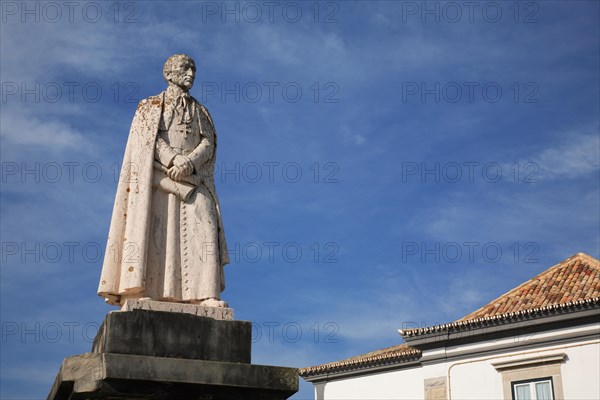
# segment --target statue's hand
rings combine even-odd
[[[179,171],[178,176],[180,176],[179,180],[183,177],[189,176],[193,173],[194,167],[190,159],[186,157],[181,155],[176,155],[173,161],[173,168],[177,168]]]
[[[178,170],[179,168],[175,166],[173,166],[168,169],[167,174],[168,175],[170,179],[175,180],[179,180],[175,178],[179,177],[178,176]]]
[[[167,174],[172,180],[177,181],[181,181],[186,175],[184,175],[184,170],[182,167],[172,166],[167,172]]]

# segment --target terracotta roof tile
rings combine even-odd
[[[480,321],[501,321],[506,317],[540,313],[545,310],[554,310],[596,303],[600,302],[600,261],[584,253],[578,253],[573,256],[550,268],[499,297],[479,309],[452,323],[423,328],[401,331],[402,336],[413,336],[443,330],[452,327],[469,326]],[[420,358],[421,354],[419,350],[404,343],[399,345],[382,349],[336,362],[300,369],[300,375],[305,377],[317,374],[324,374],[343,370],[356,369],[400,361],[407,361]]]
[[[534,277],[475,311],[457,321],[466,321],[481,318],[494,317],[499,315],[518,312],[540,307],[545,307],[591,299],[598,297],[600,290],[600,261],[584,253],[578,253]]]
[[[414,358],[419,358],[421,354],[420,351],[405,344],[400,344],[349,358],[340,361],[299,369],[300,376],[307,376],[317,374],[322,374],[340,370],[352,369],[356,369],[367,366],[390,363],[398,360],[403,361]]]
[[[456,321],[446,324],[400,331],[404,338],[451,329],[464,329],[483,322],[500,321],[517,316],[522,317],[564,309],[600,303],[600,261],[584,253],[578,253],[573,256],[550,268],[487,304],[479,309]]]

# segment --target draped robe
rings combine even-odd
[[[109,304],[122,305],[125,299],[147,297],[158,300],[182,302],[198,301],[212,297],[218,298],[225,285],[223,266],[229,262],[219,203],[216,193],[213,175],[216,152],[217,138],[212,119],[206,108],[190,96],[199,142],[195,149],[175,149],[179,154],[190,155],[194,168],[194,173],[186,182],[174,183],[164,173],[168,166],[161,163],[158,148],[160,125],[168,126],[174,115],[168,112],[169,97],[164,93],[141,101],[134,116],[127,143],[116,194],[98,292]],[[187,193],[185,198],[178,190],[183,188]]]

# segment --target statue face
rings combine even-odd
[[[169,76],[169,81],[185,90],[189,90],[193,86],[195,78],[195,73],[196,69],[193,61],[188,59],[182,59],[175,62]]]

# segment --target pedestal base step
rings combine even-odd
[[[298,390],[298,371],[294,368],[278,367],[226,362],[169,358],[105,353],[86,353],[65,359],[47,400],[108,399],[141,399],[164,400],[169,399],[210,400],[273,400],[286,399]]]

